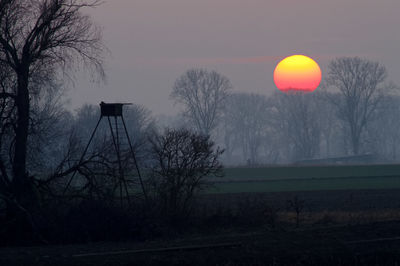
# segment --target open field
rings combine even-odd
[[[203,204],[209,218],[198,231],[190,231],[186,234],[140,242],[94,243],[60,246],[0,248],[0,265],[121,265],[294,265],[400,265],[400,166],[394,165],[360,166],[243,168],[234,168],[226,169],[226,176],[218,180],[215,186],[197,197],[198,203]],[[295,196],[305,202],[301,215],[299,229],[295,225],[296,214],[286,206]],[[274,226],[269,219],[270,213],[264,213],[269,207],[276,216]],[[197,215],[205,215],[200,210]],[[207,221],[213,225],[207,227]]]
[[[215,186],[204,193],[243,193],[266,192],[299,191],[341,190],[390,189],[395,189],[400,188],[400,165],[357,165],[335,166],[279,166],[259,168],[226,168],[224,178],[213,179]]]
[[[235,179],[255,179],[259,178],[266,179],[282,179],[305,178],[320,178],[343,177],[347,177],[351,176],[356,177],[387,176],[400,176],[400,164],[371,164],[369,165],[329,165],[307,166],[287,165],[263,167],[248,167],[228,168],[224,169],[225,175],[224,179],[232,180]]]
[[[400,209],[400,189],[372,189],[368,190],[336,190],[314,191],[295,191],[273,192],[247,193],[225,193],[207,194],[199,195],[199,202],[211,206],[222,209],[230,207],[235,208],[238,206],[247,204],[248,205],[261,204],[265,206],[272,206],[281,210],[286,208],[287,200],[292,200],[295,196],[304,201],[304,211],[309,212],[338,211],[345,211],[354,212],[370,210]]]
[[[398,265],[400,261],[399,249],[400,249],[400,189],[382,190],[347,190],[278,192],[262,193],[214,194],[202,195],[202,200],[218,207],[219,203],[224,208],[235,206],[240,202],[247,212],[249,221],[259,211],[252,209],[262,207],[258,203],[271,205],[280,209],[275,229],[264,225],[255,227],[235,228],[226,223],[219,229],[168,238],[141,242],[114,242],[56,246],[0,248],[0,265],[30,265],[34,266],[55,265],[65,266],[78,265],[167,265],[273,265],[277,266],[290,265]],[[285,201],[296,196],[305,201],[305,208],[302,214],[300,229],[294,227],[294,213],[285,210]]]

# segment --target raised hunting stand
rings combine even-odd
[[[129,193],[126,180],[125,178],[121,160],[120,143],[120,134],[118,124],[118,117],[122,121],[124,133],[128,142],[130,151],[137,171],[141,187],[143,194],[147,202],[147,196],[146,192],[138,165],[133,147],[128,133],[125,121],[123,115],[123,105],[131,105],[131,103],[107,103],[101,102],[100,104],[101,114],[99,119],[84,150],[77,165],[81,164],[88,149],[91,143],[101,121],[103,117],[107,117],[108,123],[117,157],[119,175],[121,203],[122,201],[122,186],[124,186],[125,192],[129,202]],[[64,192],[65,193],[69,187],[78,169],[76,169],[73,173],[66,186]],[[115,129],[113,129],[112,123],[110,117],[114,117],[114,125]]]

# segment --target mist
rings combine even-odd
[[[305,1],[165,0],[0,0],[0,265],[269,265],[273,266],[320,265],[399,265],[400,231],[400,62],[398,29],[400,4],[399,0]]]
[[[400,60],[397,49],[400,38],[396,32],[400,20],[397,13],[400,6],[397,0],[371,1],[356,0],[350,1],[321,1],[317,0],[297,1],[247,1],[245,5],[240,1],[221,0],[217,1],[206,0],[198,4],[194,1],[174,0],[168,2],[143,0],[135,1],[114,0],[106,2],[95,9],[87,11],[98,25],[103,28],[104,41],[110,51],[106,64],[108,79],[105,85],[91,84],[86,75],[79,76],[69,94],[71,111],[85,103],[96,104],[102,100],[108,102],[128,100],[139,102],[157,114],[178,114],[179,108],[174,106],[169,98],[169,94],[176,78],[189,68],[201,67],[217,71],[227,76],[231,81],[235,90],[239,92],[250,92],[268,95],[275,91],[272,75],[275,66],[283,58],[292,54],[306,54],[316,59],[325,75],[329,61],[337,57],[348,56],[361,56],[382,63],[388,68],[390,80],[398,84],[400,74],[397,62]]]

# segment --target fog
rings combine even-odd
[[[270,106],[279,104],[273,102],[279,93],[273,82],[273,70],[281,59],[292,54],[308,54],[321,65],[323,84],[328,75],[328,64],[336,58],[357,56],[386,66],[387,74],[386,83],[399,84],[400,69],[397,65],[398,59],[397,47],[400,40],[396,33],[396,25],[400,22],[396,11],[400,4],[396,1],[385,1],[378,3],[374,1],[282,1],[278,2],[260,1],[248,1],[245,6],[241,1],[203,1],[199,3],[192,1],[125,1],[109,1],[88,12],[103,29],[104,40],[110,52],[106,57],[107,83],[91,83],[85,75],[80,76],[67,94],[70,101],[67,108],[73,110],[85,103],[96,104],[101,101],[133,102],[147,108],[161,127],[181,125],[189,122],[180,119],[186,107],[170,98],[175,81],[189,69],[200,68],[216,71],[229,79],[232,86],[231,93],[244,96],[264,98]],[[269,136],[264,136],[257,151],[257,164],[263,164],[352,155],[345,132],[346,122],[331,114],[335,109],[327,110],[327,105],[321,103],[313,112],[331,115],[335,135],[328,134],[337,143],[331,143],[325,137],[328,133],[319,128],[319,143],[313,156],[296,156],[288,154],[292,141],[296,142],[290,134],[276,143],[283,133],[275,130],[270,119],[259,118]],[[384,149],[378,142],[387,142],[386,137],[373,136],[372,127],[378,126],[372,123],[362,132],[368,145],[363,147],[361,153],[381,154],[385,158],[397,159],[395,149],[389,152],[376,149]],[[228,164],[244,164],[251,161],[242,138],[241,143],[232,143],[225,155]],[[219,121],[213,136],[222,147],[227,148],[228,143],[224,143],[224,134],[221,129],[226,121]],[[314,94],[320,95],[324,89],[320,86]],[[286,144],[286,152],[281,151]],[[280,147],[279,151],[272,147]]]
[[[399,0],[312,0],[250,1],[236,0],[0,0],[0,265],[271,265],[399,265],[400,233],[400,62],[398,27],[400,4]],[[278,63],[289,55],[289,60],[274,71]],[[320,66],[303,56],[290,57],[295,54],[310,56]]]
[[[381,62],[388,68],[390,80],[399,83],[400,71],[398,65],[400,58],[398,51],[399,38],[397,26],[400,22],[397,11],[400,7],[400,3],[395,0],[374,1],[370,0],[332,1],[309,0],[305,1],[264,1],[252,0],[245,3],[241,1],[223,0],[188,1],[182,0],[163,1],[151,0],[108,0],[98,7],[87,11],[103,30],[103,38],[110,52],[106,60],[108,80],[106,84],[91,84],[86,75],[82,75],[71,89],[68,95],[71,100],[69,109],[74,109],[85,103],[96,104],[101,101],[129,101],[142,104],[157,114],[176,114],[181,108],[173,105],[169,95],[176,78],[192,67],[203,67],[218,71],[230,79],[235,90],[239,92],[252,92],[268,95],[276,90],[272,77],[273,69],[281,59],[292,54],[306,54],[316,60],[321,66],[324,77],[329,60],[343,56],[360,56]]]

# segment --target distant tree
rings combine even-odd
[[[144,147],[148,144],[147,137],[154,131],[156,127],[156,123],[151,111],[145,107],[141,105],[137,104],[133,104],[126,107],[124,111],[124,117],[126,122],[128,133],[131,139],[133,147],[140,157],[144,156],[144,152],[145,148]]]
[[[326,80],[326,86],[335,88],[339,91],[340,97],[331,97],[330,100],[337,107],[339,118],[345,122],[345,128],[349,133],[352,151],[353,154],[359,154],[363,134],[368,124],[371,120],[375,111],[382,99],[384,94],[390,89],[384,84],[387,74],[385,67],[378,63],[357,57],[343,57],[331,61],[328,67],[329,71]]]
[[[227,141],[230,135],[241,148],[241,152],[243,155],[245,160],[249,160],[249,164],[257,164],[259,153],[262,146],[262,142],[265,141],[269,128],[269,105],[266,97],[262,95],[242,93],[234,93],[228,96],[226,103],[226,107],[224,111],[224,121],[222,122],[226,124],[225,131]],[[226,146],[230,146],[230,142],[226,142]]]
[[[330,99],[341,96],[337,93],[333,93],[325,90],[313,92],[316,106],[317,117],[321,132],[321,156],[330,157],[336,154],[343,154],[344,146],[339,144],[342,140],[342,133],[343,120],[338,119],[336,106],[333,105]]]
[[[76,131],[79,136],[83,141],[87,141],[94,129],[99,119],[100,115],[100,107],[92,104],[84,104],[78,108],[74,112],[74,117],[73,126],[76,130]],[[103,138],[105,133],[109,129],[105,126],[109,126],[105,123],[99,125],[98,131],[95,137],[99,137]]]
[[[195,126],[196,130],[202,134],[209,135],[215,127],[220,116],[228,93],[232,86],[228,78],[214,71],[209,71],[202,69],[192,69],[189,70],[176,80],[171,96],[175,101],[184,104],[185,108],[185,114]]]
[[[301,92],[283,93],[277,92],[271,99],[275,109],[273,121],[274,127],[277,132],[275,133],[281,135],[281,143],[284,143],[287,148],[288,156],[291,156],[295,160],[310,158],[314,157],[319,151],[321,131],[318,106],[315,94],[305,93]]]
[[[152,159],[153,163],[151,169],[151,178],[154,195],[164,212],[171,218],[178,218],[188,213],[190,208],[191,201],[194,195],[208,185],[205,179],[207,177],[218,176],[222,176],[222,166],[218,159],[223,152],[220,148],[215,148],[215,144],[210,140],[209,136],[193,133],[185,129],[179,130],[173,130],[167,129],[162,135],[157,134],[150,138]]]
[[[69,131],[73,123],[73,117],[72,113],[65,109],[63,100],[63,91],[58,83],[52,86],[41,87],[40,95],[31,98],[30,127],[28,138],[27,157],[27,168],[32,175],[38,178],[48,171],[48,169],[56,164],[60,158],[60,148],[67,142]]]
[[[369,125],[366,130],[369,137],[371,139],[370,144],[372,151],[384,158],[388,160],[397,161],[398,157],[400,141],[400,99],[399,95],[390,95],[386,95],[379,106],[376,111],[376,115],[380,119],[374,119]]]

